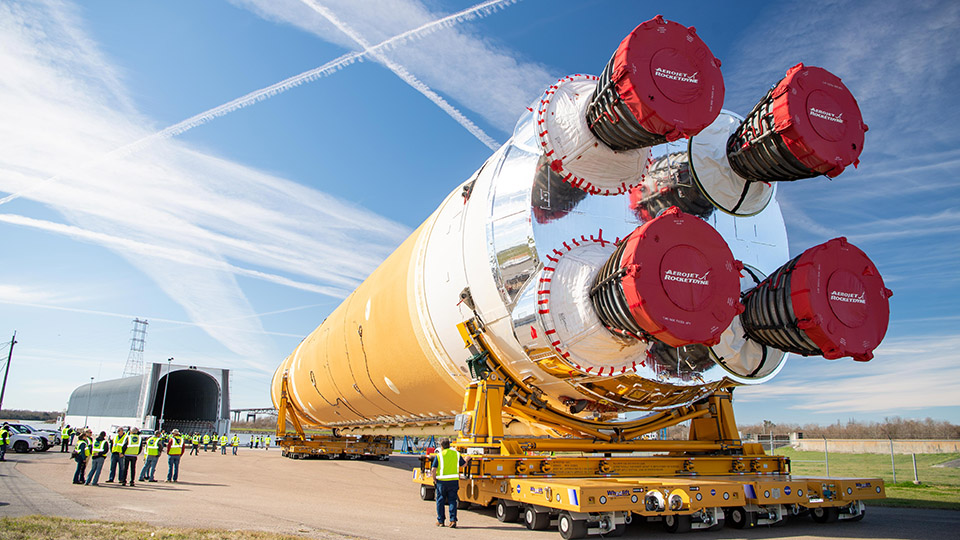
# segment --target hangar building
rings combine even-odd
[[[74,427],[87,425],[96,433],[102,430],[111,433],[117,426],[129,426],[144,429],[163,429],[169,432],[175,428],[185,433],[198,432],[228,433],[230,424],[229,369],[223,369],[161,363],[148,364],[146,374],[85,384],[75,389],[69,398],[65,422]]]

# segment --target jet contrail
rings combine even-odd
[[[423,95],[451,117],[492,150],[496,150],[500,145],[460,112],[402,66],[392,61],[366,41],[363,37],[344,22],[338,19],[331,11],[314,0],[303,0],[301,1],[325,18],[338,29],[359,45],[371,56],[393,72],[405,82]]]
[[[364,58],[394,47],[412,39],[423,37],[441,29],[450,27],[455,24],[488,15],[503,7],[514,4],[520,0],[489,0],[458,12],[438,19],[392,37],[362,51],[352,52],[341,56],[316,68],[309,70],[200,113],[157,132],[120,147],[78,167],[79,172],[111,160],[116,159],[135,153],[156,142],[174,137],[217,118],[267,99],[303,84],[314,81],[331,74]],[[12,201],[41,188],[49,183],[63,178],[68,173],[60,173],[0,199],[0,205]],[[477,137],[493,150],[499,146],[484,133],[479,131],[487,140]],[[471,121],[463,119],[472,126]]]
[[[89,230],[74,226],[11,214],[0,214],[0,222],[29,227],[60,234],[76,239],[89,241],[135,255],[150,256],[207,269],[219,270],[250,277],[298,289],[337,298],[347,297],[347,292],[342,289],[297,281],[278,275],[240,267],[219,259],[187,250],[157,245]]]
[[[265,330],[253,330],[222,326],[211,324],[184,321],[154,317],[143,317],[143,315],[135,315],[88,309],[29,302],[11,301],[0,298],[0,304],[11,305],[76,313],[128,319],[142,317],[154,322],[160,322],[184,326],[217,328],[226,329],[242,332],[298,338],[302,338],[304,335],[269,331]]]

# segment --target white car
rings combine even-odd
[[[59,432],[55,430],[38,429],[31,425],[16,423],[18,424],[9,424],[12,426],[16,426],[17,431],[22,433],[36,436],[41,439],[42,447],[39,451],[45,451],[53,446],[59,445],[61,440]]]
[[[49,447],[45,445],[46,440],[39,436],[32,434],[27,426],[19,424],[10,424],[10,437],[8,449],[11,449],[16,452],[21,453],[27,452],[31,450],[38,451],[44,451]]]

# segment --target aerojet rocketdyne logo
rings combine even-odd
[[[852,303],[866,304],[865,297],[865,291],[860,294],[836,291],[831,291],[829,301],[834,301]]]
[[[841,118],[843,113],[836,114],[813,107],[809,112],[810,116],[811,116],[838,123],[842,124],[845,121]]]
[[[710,270],[701,275],[695,273],[676,271],[678,270],[667,270],[664,274],[663,281],[673,281],[706,286],[709,285],[708,274],[709,276]]]
[[[699,72],[695,72],[692,74],[688,74],[684,72],[676,71],[659,67],[655,69],[654,75],[657,76],[672,80],[691,83],[699,83],[697,76]]]

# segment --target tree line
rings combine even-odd
[[[50,421],[54,421],[58,419],[61,413],[57,412],[39,411],[12,409],[4,409],[0,411],[0,418],[7,420],[29,420]]]
[[[840,422],[828,425],[789,423],[776,423],[768,420],[758,424],[740,425],[739,429],[742,435],[788,435],[795,432],[802,433],[804,438],[855,439],[960,439],[960,425],[930,418],[922,419],[906,419],[897,416],[885,418],[882,422],[864,422],[851,419],[844,423]]]

